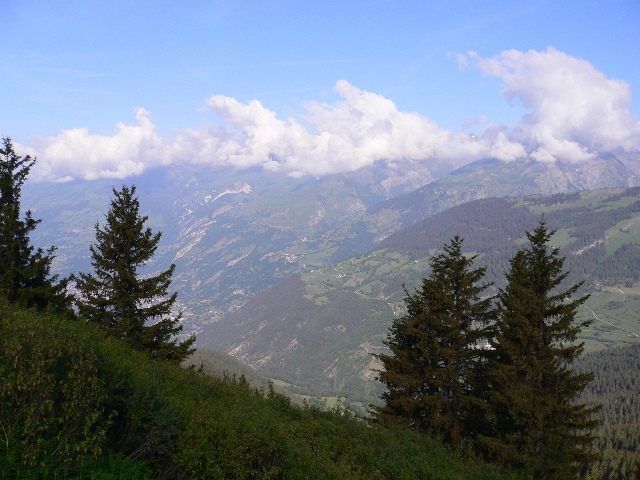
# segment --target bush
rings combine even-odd
[[[96,457],[101,454],[112,416],[106,409],[107,393],[99,372],[99,361],[95,347],[100,338],[97,332],[49,314],[37,314],[32,311],[15,311],[2,304],[0,310],[0,437],[7,459],[19,451],[20,461],[25,466],[54,466],[60,464],[77,464],[87,457]]]
[[[99,331],[83,322],[63,320],[53,315],[1,308],[0,313],[0,479],[73,479],[160,478],[301,479],[318,478],[373,479],[393,478],[502,479],[494,468],[456,456],[429,438],[403,429],[372,426],[339,408],[330,413],[313,407],[294,407],[288,398],[269,389],[254,389],[244,377],[214,377],[167,362],[159,362],[115,339],[105,339]]]

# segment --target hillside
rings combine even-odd
[[[581,315],[594,320],[593,326],[581,333],[589,352],[615,345],[637,343],[640,327],[636,313],[640,304],[640,267],[640,188],[580,192],[523,198],[497,198],[474,201],[442,212],[389,236],[372,251],[323,268],[296,275],[258,294],[240,309],[200,334],[197,344],[226,351],[257,368],[264,374],[294,385],[291,391],[308,391],[324,397],[344,397],[346,403],[361,413],[379,396],[380,386],[374,381],[376,365],[370,353],[379,351],[392,319],[403,312],[403,283],[412,290],[427,273],[429,257],[456,233],[465,238],[464,250],[479,254],[478,264],[487,266],[487,280],[500,287],[508,261],[524,240],[525,231],[533,229],[543,213],[550,228],[558,230],[552,240],[566,258],[566,265],[572,272],[569,282],[586,280],[583,291],[592,293]]]
[[[56,273],[66,274],[89,269],[89,246],[95,237],[94,223],[103,222],[113,187],[120,188],[123,182],[136,184],[143,214],[149,215],[148,226],[163,233],[159,248],[147,271],[152,272],[174,261],[177,266],[174,281],[188,329],[198,331],[203,325],[217,320],[242,304],[254,294],[308,265],[325,265],[341,239],[341,226],[362,214],[368,206],[392,196],[408,192],[434,179],[428,168],[415,165],[412,171],[393,170],[382,165],[378,168],[318,178],[291,178],[256,170],[210,170],[206,168],[160,168],[125,182],[106,181],[26,184],[22,203],[43,221],[33,235],[34,245],[57,245]]]
[[[375,241],[380,241],[390,234],[451,207],[475,200],[492,197],[521,197],[537,194],[548,195],[617,187],[626,188],[640,185],[640,159],[629,155],[622,160],[614,155],[608,154],[577,167],[569,163],[545,163],[521,160],[510,162],[488,159],[477,161],[460,168],[441,178],[409,193],[381,201],[369,208],[361,220],[352,227],[352,244],[364,243],[367,239],[356,234],[360,231],[367,230],[376,234]]]
[[[270,390],[255,389],[242,379],[215,377],[165,362],[160,363],[118,341],[105,339],[99,331],[86,323],[12,308],[0,303],[0,422],[2,429],[0,448],[0,479],[92,478],[96,479],[153,478],[200,479],[222,478],[255,479],[291,478],[398,479],[430,478],[437,479],[500,479],[496,468],[453,453],[428,438],[406,430],[369,425],[338,409],[333,412],[291,405],[289,399]]]
[[[94,226],[107,210],[112,186],[119,189],[123,183],[136,184],[143,213],[149,215],[149,226],[163,233],[159,249],[147,270],[154,273],[174,261],[177,266],[174,281],[187,330],[197,332],[234,311],[257,293],[295,273],[305,273],[371,250],[382,239],[412,224],[453,206],[488,196],[518,196],[535,193],[555,193],[590,188],[637,186],[640,161],[637,156],[615,153],[595,158],[577,168],[571,163],[504,162],[488,159],[469,164],[455,171],[433,169],[438,162],[425,161],[391,166],[383,162],[351,173],[295,178],[257,169],[238,170],[201,167],[159,167],[127,181],[76,181],[65,183],[25,183],[22,203],[43,221],[33,234],[34,245],[56,245],[58,257],[54,267],[57,273],[65,274],[89,269],[89,246],[94,238]]]
[[[640,472],[640,383],[638,376],[640,369],[640,344],[603,350],[586,355],[576,363],[576,369],[581,372],[590,371],[594,373],[594,379],[588,386],[582,396],[582,400],[594,404],[601,404],[602,408],[598,414],[599,425],[594,432],[596,438],[595,449],[601,453],[601,459],[590,466],[586,478],[596,480],[606,478],[612,480],[623,480],[637,477]]]
[[[135,179],[143,212],[149,215],[149,226],[163,233],[160,247],[146,272],[153,273],[173,262],[177,264],[173,287],[179,292],[178,307],[184,312],[185,332],[199,332],[198,345],[227,351],[299,394],[327,397],[327,405],[340,397],[363,413],[379,394],[379,385],[372,381],[376,367],[370,354],[378,351],[391,319],[402,312],[402,283],[412,289],[427,272],[429,253],[440,248],[455,232],[468,239],[465,248],[480,253],[491,279],[500,285],[504,264],[543,212],[552,228],[560,230],[554,239],[562,248],[576,280],[588,279],[588,289],[594,292],[583,314],[596,320],[593,330],[585,332],[588,350],[633,341],[638,330],[633,316],[638,300],[632,287],[638,280],[637,190],[577,191],[582,188],[636,185],[640,162],[636,155],[605,155],[594,159],[578,170],[573,164],[483,160],[450,172],[432,172],[424,161],[403,169],[382,164],[350,173],[314,178],[289,178],[255,169],[210,171],[205,168],[159,168]],[[104,181],[26,185],[23,204],[44,220],[33,234],[34,245],[58,245],[55,269],[57,274],[89,269],[88,248],[93,239],[95,222],[103,219],[111,194],[110,182]],[[566,194],[517,200],[520,194],[569,190]],[[502,195],[502,199],[472,201],[490,195]]]

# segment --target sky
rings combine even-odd
[[[582,162],[601,152],[621,149],[636,152],[640,145],[640,4],[639,0],[415,1],[390,0],[142,1],[0,0],[0,136],[11,138],[18,152],[38,157],[31,176],[41,181],[131,177],[161,165],[192,163],[212,166],[258,167],[292,176],[316,176],[353,170],[378,162],[446,162],[457,167],[484,157]]]

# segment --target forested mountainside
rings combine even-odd
[[[412,290],[428,272],[428,260],[454,233],[464,237],[464,251],[479,254],[478,265],[487,267],[487,281],[494,281],[496,287],[503,284],[506,264],[525,239],[525,231],[533,229],[543,214],[550,229],[557,230],[551,242],[560,248],[572,273],[568,281],[585,281],[583,292],[593,292],[581,313],[583,319],[595,319],[593,325],[581,334],[590,352],[612,345],[637,343],[640,326],[636,313],[640,305],[640,290],[636,287],[640,270],[632,267],[640,262],[640,189],[633,188],[517,198],[493,198],[466,203],[437,214],[389,236],[368,254],[357,256],[324,268],[297,275],[257,295],[240,309],[200,334],[197,344],[227,351],[268,375],[293,385],[292,391],[327,397],[345,397],[348,404],[361,411],[378,397],[381,388],[374,380],[377,366],[371,354],[380,351],[391,320],[403,312],[403,284]]]
[[[466,165],[435,181],[404,195],[400,195],[377,203],[369,208],[360,221],[355,223],[348,235],[354,248],[368,239],[363,232],[375,233],[375,239],[379,241],[392,233],[454,206],[480,199],[492,197],[522,197],[537,194],[549,196],[557,194],[616,187],[628,188],[640,185],[640,159],[632,156],[625,157],[624,161],[613,155],[604,155],[579,168],[563,162],[550,163],[520,160],[506,163],[495,159],[485,159]],[[336,256],[333,260],[341,260],[345,257]],[[347,242],[342,248],[346,250]]]
[[[550,228],[557,231],[554,241],[567,257],[567,264],[574,279],[614,284],[631,283],[640,280],[640,246],[637,242],[640,229],[640,187],[622,190],[586,191],[548,196],[532,196],[521,199],[495,198],[472,202],[452,208],[430,219],[415,224],[387,238],[379,244],[377,250],[389,250],[400,251],[417,258],[423,257],[426,241],[431,245],[444,244],[454,232],[465,232],[465,246],[468,251],[482,254],[489,268],[488,280],[500,283],[502,268],[496,271],[493,267],[503,265],[515,252],[524,231],[529,229],[543,216]]]
[[[147,271],[152,272],[172,262],[176,263],[175,283],[187,330],[198,331],[206,324],[220,320],[243,304],[255,294],[297,272],[307,272],[370,251],[378,242],[401,229],[455,205],[490,196],[519,196],[536,193],[546,194],[606,187],[627,187],[639,184],[640,160],[636,156],[617,153],[591,159],[578,168],[571,164],[524,161],[503,162],[487,158],[456,170],[434,170],[428,161],[390,166],[383,162],[357,171],[320,177],[290,178],[257,169],[212,171],[205,167],[164,167],[151,170],[127,182],[103,180],[48,184],[26,182],[23,204],[43,220],[34,233],[34,244],[58,246],[54,271],[63,274],[90,269],[88,248],[94,237],[94,223],[103,221],[112,187],[120,189],[123,183],[136,185],[143,213],[149,216],[149,226],[163,234],[158,250]]]
[[[584,355],[575,365],[578,372],[594,372],[594,378],[581,397],[582,401],[602,405],[598,418],[599,424],[594,433],[596,438],[594,449],[601,453],[601,458],[589,467],[586,478],[594,480],[606,479],[619,480],[638,478],[640,471],[640,344],[623,347],[612,348]]]

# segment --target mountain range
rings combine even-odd
[[[542,214],[558,232],[553,239],[562,247],[575,278],[588,278],[588,289],[600,289],[606,305],[620,300],[626,313],[634,295],[624,294],[624,299],[610,300],[611,286],[632,285],[638,280],[626,265],[636,260],[639,209],[635,209],[640,181],[640,153],[615,152],[603,154],[584,163],[482,160],[454,170],[433,167],[435,161],[395,164],[383,162],[353,172],[314,178],[294,178],[260,170],[212,170],[205,167],[166,166],[125,181],[77,181],[65,183],[28,183],[24,187],[22,204],[43,220],[32,237],[35,246],[58,246],[55,270],[62,274],[90,269],[89,246],[94,240],[96,222],[103,222],[113,187],[135,183],[148,226],[163,233],[159,249],[145,271],[151,273],[176,262],[173,286],[178,292],[187,331],[198,333],[198,346],[216,348],[230,353],[302,394],[344,397],[354,404],[366,405],[380,393],[374,378],[376,365],[371,353],[378,350],[392,318],[402,312],[402,283],[412,289],[428,271],[428,257],[456,232],[466,238],[465,246],[488,266],[488,277],[498,285],[507,260]],[[599,331],[600,339],[589,340],[592,349],[607,344],[619,329],[612,327],[611,332]]]

